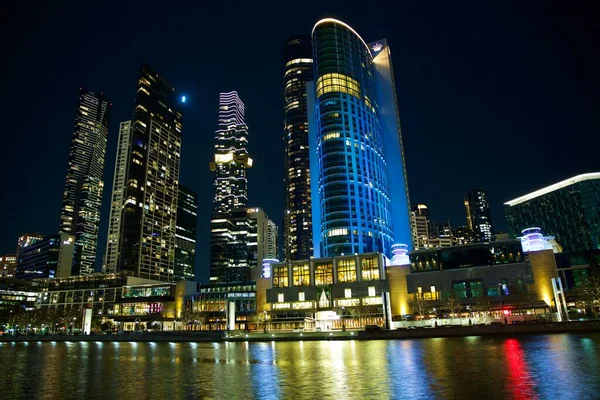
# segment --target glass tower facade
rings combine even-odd
[[[127,173],[121,227],[119,270],[133,272],[137,277],[172,282],[174,275],[175,238],[182,130],[182,114],[179,96],[170,84],[148,66],[143,65],[138,82],[135,108],[131,122],[131,139],[127,164]]]
[[[307,259],[313,255],[311,194],[310,185],[309,148],[306,83],[313,80],[313,65],[311,39],[309,35],[303,35],[290,38],[285,42],[283,50],[284,76],[283,82],[284,118],[285,170],[284,177],[286,202],[284,220],[284,252],[286,260],[296,260]]]
[[[471,233],[473,242],[488,242],[493,240],[491,210],[487,194],[483,189],[472,189],[464,195],[464,202],[467,219],[467,225]]]
[[[564,251],[575,251],[596,249],[600,248],[600,173],[590,173],[576,176],[510,201],[505,203],[505,214],[510,233],[514,236],[519,236],[522,230],[531,227],[539,227],[544,232],[555,237],[557,241],[562,247]]]
[[[131,121],[125,121],[120,124],[114,173],[108,233],[106,254],[103,268],[103,272],[116,272],[118,268],[119,252],[122,214],[124,202],[124,194],[127,175],[127,163],[130,147]]]
[[[252,160],[249,156],[247,148],[248,140],[248,128],[244,121],[245,106],[236,91],[219,94],[219,123],[215,138],[215,153],[214,160],[210,164],[210,168],[214,173],[214,196],[211,220],[210,279],[214,281],[229,282],[247,280],[248,270],[246,244],[247,230],[240,231],[239,227],[248,223],[238,220],[246,217],[246,209],[248,201],[247,186],[247,168],[252,167]]]
[[[195,281],[196,243],[197,221],[198,194],[180,184],[179,189],[177,208],[176,235],[175,242],[175,265],[174,278],[176,281],[181,280],[186,280]]]
[[[94,273],[95,265],[103,187],[103,175],[107,142],[110,105],[104,95],[80,89],[78,106],[68,163],[59,231],[76,236],[72,270],[69,274],[76,275]]]
[[[380,252],[391,258],[391,247],[395,242],[412,244],[410,228],[408,201],[400,128],[387,42],[376,43],[371,49],[354,30],[343,22],[332,19],[318,21],[312,32],[314,82],[309,83],[308,107],[315,113],[309,113],[310,161],[312,176],[314,257],[329,257],[357,253]],[[385,62],[377,64],[376,59],[385,48]],[[395,193],[391,194],[391,174],[399,178],[394,183]]]

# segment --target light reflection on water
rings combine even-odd
[[[391,341],[348,341],[236,343],[111,343],[87,342],[14,344],[0,346],[0,363],[4,371],[0,376],[3,399],[32,398],[84,398],[93,399],[116,398],[217,398],[229,399],[260,398],[269,399],[292,398],[412,398],[421,399],[444,398],[501,398],[524,399],[551,398],[598,398],[600,391],[600,335],[570,335],[566,334],[497,338],[476,337]]]

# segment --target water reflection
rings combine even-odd
[[[92,399],[117,398],[255,398],[268,399],[291,398],[415,398],[420,399],[443,398],[505,398],[524,399],[565,397],[594,398],[600,391],[600,335],[549,335],[517,338],[482,338],[478,337],[395,341],[348,341],[240,343],[54,343],[33,343],[27,346],[21,344],[0,346],[0,365],[7,366],[12,374],[0,374],[1,398],[87,398]]]

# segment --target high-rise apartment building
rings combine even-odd
[[[261,277],[262,269],[262,264],[264,259],[278,259],[278,227],[267,215],[261,208],[247,208],[247,215],[249,222],[248,241],[247,239],[248,251],[248,265],[250,269],[250,280],[255,280]]]
[[[505,214],[510,233],[514,236],[520,236],[523,229],[534,227],[538,227],[547,234],[554,236],[564,251],[574,251],[594,249],[600,249],[600,173],[588,173],[576,176],[535,191],[505,203]]]
[[[252,166],[252,160],[249,156],[247,148],[248,140],[248,128],[244,121],[245,106],[236,91],[219,94],[219,120],[215,138],[215,154],[214,159],[210,164],[210,168],[214,173],[214,196],[211,220],[210,277],[211,281],[236,281],[246,276],[248,272],[247,265],[239,265],[244,258],[242,253],[246,251],[245,236],[243,226],[248,223],[238,219],[246,219],[245,213],[248,201],[247,188],[247,169]],[[242,249],[237,252],[236,248]]]
[[[407,183],[399,118],[390,49],[385,39],[368,44],[348,25],[340,21],[329,18],[317,22],[312,32],[314,82],[308,83],[309,135],[314,252],[314,257],[329,257],[345,254],[381,252],[391,259],[391,248],[394,243],[412,244]]]
[[[296,260],[307,259],[313,255],[311,194],[310,185],[308,118],[306,83],[313,80],[313,65],[311,39],[309,35],[301,35],[290,38],[285,42],[283,50],[284,75],[283,82],[284,114],[284,132],[283,139],[285,146],[285,168],[284,181],[286,202],[284,220],[284,255],[286,260]]]
[[[493,240],[491,211],[490,206],[486,191],[480,189],[472,189],[464,195],[464,202],[467,219],[467,225],[472,235],[473,242],[488,242]]]
[[[120,124],[115,165],[111,202],[109,226],[108,230],[107,247],[103,267],[103,272],[116,272],[118,268],[120,239],[121,235],[121,223],[124,201],[124,196],[127,173],[127,163],[130,152],[131,138],[131,121],[125,121]]]
[[[195,281],[196,247],[197,217],[198,199],[198,194],[191,190],[180,184],[178,197],[175,245],[175,264],[174,277],[176,281],[181,280],[186,280]]]
[[[78,108],[73,132],[62,205],[59,232],[75,235],[75,243],[72,269],[68,275],[89,274],[94,272],[99,228],[103,188],[103,175],[107,142],[110,105],[103,94],[99,94],[80,88]]]
[[[174,277],[175,251],[175,239],[182,131],[182,120],[181,101],[173,86],[147,65],[143,65],[138,82],[135,106],[131,123],[130,146],[127,164],[127,174],[122,215],[118,270],[130,272],[141,278],[165,281],[172,281]]]
[[[431,224],[432,228],[429,239],[429,247],[434,248],[439,248],[450,247],[454,246],[453,241],[452,229],[449,221],[444,221]]]

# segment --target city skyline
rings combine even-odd
[[[593,108],[589,99],[579,100],[580,111],[567,108],[570,117],[566,116],[563,121],[560,116],[544,117],[546,108],[526,105],[529,112],[534,111],[530,122],[517,114],[507,116],[493,110],[498,104],[488,100],[483,102],[482,108],[474,108],[477,91],[472,88],[459,96],[458,106],[464,115],[450,118],[450,112],[439,107],[452,107],[451,96],[440,93],[433,97],[433,104],[441,102],[437,109],[431,110],[431,98],[424,98],[434,93],[431,87],[425,87],[423,94],[415,92],[426,75],[411,75],[414,67],[406,66],[403,55],[408,52],[412,61],[420,53],[397,34],[390,34],[390,27],[382,23],[372,26],[356,12],[348,11],[348,16],[334,12],[330,13],[354,26],[365,37],[387,37],[394,52],[393,56],[397,83],[402,94],[399,98],[404,135],[408,177],[412,203],[423,202],[435,210],[434,220],[451,219],[454,225],[464,225],[464,210],[461,203],[461,194],[473,187],[480,186],[487,190],[491,200],[495,226],[505,231],[505,226],[501,204],[509,199],[579,173],[593,172],[597,169],[588,149],[576,140],[561,147],[559,152],[542,143],[538,143],[536,137],[541,134],[557,139],[567,124],[574,124],[569,136],[584,135],[575,127],[583,122],[574,120],[586,107]],[[188,103],[195,111],[195,116],[189,118],[191,126],[186,138],[195,137],[184,145],[188,160],[181,169],[188,175],[182,178],[192,189],[201,193],[206,184],[206,174],[202,170],[208,157],[202,151],[207,145],[213,125],[196,116],[206,110],[212,110],[210,105],[218,91],[233,89],[239,90],[242,97],[251,96],[251,100],[247,100],[249,125],[253,127],[255,144],[251,144],[250,148],[256,159],[254,184],[250,191],[251,203],[262,207],[281,226],[283,202],[279,193],[284,193],[273,185],[283,186],[275,179],[259,179],[271,172],[283,179],[283,163],[278,163],[283,157],[281,146],[273,146],[281,136],[281,108],[281,96],[276,94],[281,90],[281,74],[272,74],[280,65],[280,46],[288,35],[307,32],[318,18],[313,15],[299,17],[299,22],[281,30],[265,48],[256,51],[277,53],[269,57],[273,65],[264,66],[266,72],[252,85],[242,82],[242,78],[250,76],[245,73],[239,79],[230,73],[227,79],[223,79],[226,74],[217,74],[216,83],[210,90],[204,90],[204,80],[200,80],[191,70],[159,60],[148,60],[160,71],[173,80],[175,86],[188,94]],[[119,122],[126,120],[132,104],[132,77],[143,59],[138,54],[118,67],[119,73],[124,74],[111,83],[112,75],[84,68],[70,80],[60,73],[57,78],[64,93],[52,108],[54,116],[49,125],[50,134],[46,129],[37,134],[28,121],[22,121],[23,126],[18,133],[10,123],[9,127],[21,136],[29,135],[33,144],[31,151],[40,156],[29,165],[22,166],[32,180],[41,176],[31,173],[38,170],[42,162],[51,167],[44,181],[40,180],[38,188],[25,187],[6,178],[14,192],[23,194],[25,198],[22,204],[11,199],[4,200],[5,209],[20,216],[19,221],[6,214],[11,229],[3,233],[1,244],[5,253],[14,252],[14,245],[17,237],[26,231],[39,231],[50,235],[55,228],[56,214],[56,205],[60,203],[60,174],[64,180],[64,171],[61,166],[66,158],[66,147],[69,140],[68,131],[72,115],[67,111],[73,107],[69,100],[79,85],[97,88],[110,94],[117,115],[113,116],[110,128],[109,146],[105,171],[105,188],[110,188],[108,182],[112,182],[117,127]],[[465,157],[475,149],[468,142],[479,147],[494,144],[484,136],[493,136],[497,131],[509,135],[507,142],[518,139],[519,146],[526,148],[533,143],[540,147],[534,149],[534,155],[573,153],[577,150],[577,163],[558,160],[549,170],[534,165],[528,176],[520,177],[519,159],[507,157],[509,147],[501,147],[491,156],[493,170],[486,169],[485,174],[474,170],[468,174],[460,174],[462,162],[456,158]],[[459,174],[452,179],[445,178],[436,180],[435,185],[425,184],[430,176],[438,177],[435,161],[440,154],[448,155],[446,160],[458,163],[456,170]],[[105,248],[102,239],[106,237],[106,226],[109,214],[107,207],[110,190],[105,190],[101,218],[103,225],[100,235],[99,249]],[[543,77],[536,81],[532,71],[525,75],[537,82],[524,87],[518,94],[530,100],[541,97],[542,93],[536,95],[531,92],[544,81]],[[206,235],[207,217],[199,214],[199,247],[208,243]],[[437,137],[439,143],[425,152],[420,145],[431,141],[418,139],[420,135]],[[265,101],[261,103],[252,91],[259,91],[266,82],[270,86],[269,95],[260,95]],[[43,193],[44,202],[33,208],[26,198]],[[56,141],[56,148],[46,154],[44,134]],[[438,128],[445,128],[454,135],[455,142],[448,142]],[[419,168],[424,156],[434,171],[421,172]],[[434,64],[426,64],[425,71],[429,71],[428,79],[442,73],[431,69]],[[237,41],[228,36],[231,45],[243,47],[245,38]],[[426,119],[437,117],[446,123],[436,126]],[[526,122],[518,131],[511,133],[519,119]],[[207,254],[200,249],[199,263],[208,261]],[[274,147],[260,155],[254,149],[268,148],[268,144]],[[444,180],[453,181],[456,191],[450,190]],[[9,144],[19,145],[19,138],[8,138]],[[206,207],[207,199],[200,199],[199,209]],[[508,81],[509,75],[495,79],[504,83]],[[536,63],[529,59],[528,68],[533,70]],[[524,106],[526,100],[519,100],[515,106]],[[483,75],[476,75],[486,83],[491,84]],[[472,58],[466,65],[478,65]],[[575,79],[574,70],[566,78]],[[482,131],[488,134],[479,136],[473,133]],[[593,125],[588,127],[588,133],[595,130]],[[566,83],[562,83],[561,90],[566,91]],[[591,87],[582,94],[593,93]],[[24,215],[26,209],[35,209],[28,214]],[[500,91],[500,95],[505,96],[509,91]],[[425,58],[417,58],[418,62],[426,62]],[[461,127],[466,127],[465,132],[458,133]],[[495,60],[492,52],[485,54]],[[3,170],[13,170],[6,164]],[[439,196],[437,190],[443,191],[445,195]],[[115,67],[107,69],[115,74]],[[526,29],[517,23],[517,29]],[[494,36],[497,46],[500,38]],[[472,47],[478,44],[467,41]],[[501,171],[507,176],[497,176]],[[523,49],[517,49],[521,57]],[[15,160],[9,156],[6,162]],[[443,197],[443,203],[435,197]],[[415,79],[416,83],[412,84],[408,81]],[[549,50],[544,48],[542,56]],[[117,83],[119,88],[112,91]],[[588,125],[593,122],[586,118]],[[452,152],[447,148],[452,145]],[[540,122],[536,122],[536,114]]]

